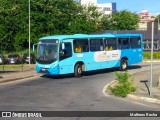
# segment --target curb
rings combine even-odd
[[[39,74],[32,74],[34,75],[24,76],[15,78],[11,78],[2,80],[0,80],[0,83],[4,83],[8,82],[15,81],[27,78],[34,77],[35,76],[39,76]]]
[[[143,61],[143,63],[151,63],[151,61],[152,60],[145,60],[147,61]],[[153,60],[152,62],[155,63],[159,63],[160,61],[160,60]]]
[[[147,102],[151,103],[160,104],[160,100],[155,98],[143,97],[137,96],[132,94],[128,94],[127,97],[128,98],[141,101]],[[111,82],[104,86],[103,91],[102,91],[105,96],[109,96],[110,95],[106,93],[106,90],[108,86],[113,84],[117,81],[115,80]],[[136,73],[150,70],[150,68],[144,68],[146,69],[142,69],[134,71],[129,72],[130,74],[131,75],[136,74]],[[154,70],[158,69],[160,68],[156,68]]]
[[[137,100],[148,102],[153,103],[160,104],[160,100],[154,98],[142,97],[131,94],[128,94],[127,97],[128,98],[132,99]]]
[[[104,95],[109,96],[106,92],[106,88],[107,90],[108,86],[113,84],[117,81],[115,80],[109,83],[110,84],[105,85],[102,92],[104,93],[102,94],[106,94]]]

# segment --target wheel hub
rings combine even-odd
[[[123,63],[122,66],[123,69],[125,69],[127,65],[125,64],[127,63]]]
[[[80,67],[78,68],[78,72],[80,75],[82,71]]]

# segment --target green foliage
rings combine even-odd
[[[102,19],[103,27],[107,30],[133,30],[137,29],[138,25],[139,19],[138,15],[127,10],[121,10],[123,11],[119,11],[113,12],[113,14],[111,18],[110,17],[106,17]]]
[[[160,22],[160,14],[155,17],[155,22]]]
[[[94,6],[90,6],[86,8],[81,6],[80,4],[73,0],[50,0],[46,1],[42,0],[35,0],[31,2],[31,18],[32,22],[31,27],[31,34],[32,32],[31,38],[37,40],[41,37],[43,36],[57,34],[66,34],[85,33],[89,33],[97,31],[96,27],[95,23],[96,25],[97,20],[101,14],[100,13],[99,15],[97,10]]]
[[[143,55],[144,59],[150,59],[151,57],[151,52],[144,52]],[[160,52],[153,52],[153,58],[156,59],[160,59]]]
[[[109,88],[114,95],[124,97],[128,94],[135,91],[135,86],[134,88],[130,79],[132,77],[127,73],[129,72],[120,73],[122,72],[115,72],[116,76],[116,80],[118,80],[118,81],[117,85],[113,87],[111,86],[109,86]]]
[[[98,31],[99,26],[98,28],[99,16],[101,15],[94,6],[89,6],[88,8],[82,7],[79,3],[74,0],[31,0],[31,45],[37,43],[39,38],[43,36],[51,35],[56,34],[65,34],[86,33],[90,33]],[[23,48],[27,48],[28,47],[29,37],[28,33],[29,29],[29,19],[28,0],[0,0],[0,15],[1,13],[0,20],[0,43],[1,43],[3,47],[2,48],[3,50],[7,50],[7,52],[15,51],[19,51]]]
[[[74,0],[31,0],[31,45],[37,43],[39,38],[43,36],[53,35],[58,34],[64,34],[87,33],[91,33],[104,30],[126,30],[135,29],[137,26],[138,17],[135,14],[125,10],[113,13],[113,17],[102,17],[102,15],[95,6],[90,6],[86,7],[82,6]],[[0,15],[1,13],[0,20],[0,43],[2,46],[2,50],[6,50],[8,52],[15,51],[19,51],[24,48],[28,48],[29,36],[28,32],[29,30],[29,19],[28,0],[0,0]]]
[[[27,13],[28,5],[28,0],[24,0],[20,1],[21,0],[16,0],[8,1],[0,0],[0,15],[1,13],[0,20],[0,39],[1,37],[0,42],[2,44],[3,48],[3,50],[13,51],[15,50],[17,51],[21,49],[21,47],[23,44],[28,38],[28,23],[27,25],[28,19],[28,11]]]
[[[92,6],[85,7],[83,6],[79,6],[79,10],[80,10],[76,16],[74,16],[73,20],[69,21],[68,25],[69,24],[67,31],[64,31],[68,33],[66,34],[82,33],[92,33],[100,30],[99,26],[98,25],[100,21],[99,18],[102,15],[97,11],[96,7]]]

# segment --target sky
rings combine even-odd
[[[160,14],[160,0],[97,0],[98,3],[106,3],[115,2],[117,4],[117,8],[118,12],[120,10],[128,10],[132,12],[139,13],[143,10],[146,9],[144,10],[148,10],[149,13],[150,11],[150,15],[156,15]]]

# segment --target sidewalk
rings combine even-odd
[[[28,67],[23,69],[23,71],[21,70],[13,72],[15,71],[5,71],[3,74],[1,71],[0,76],[0,83],[1,83],[17,80],[27,78],[35,76],[38,76],[37,72],[36,74],[35,65],[33,64],[29,66]]]
[[[128,71],[130,75],[131,75],[133,79],[133,83],[136,88],[136,91],[133,93],[127,95],[127,98],[135,100],[148,102],[150,103],[159,104],[160,106],[160,89],[159,85],[160,85],[159,81],[160,77],[160,61],[157,62],[157,61],[153,63],[154,67],[153,65],[153,74],[152,89],[150,89],[150,74],[151,66],[150,68],[150,61],[146,62],[145,62],[138,64],[142,67],[141,68],[135,69],[129,69]],[[113,85],[116,81],[117,80],[113,81],[105,86],[103,92],[105,93],[103,94],[109,95],[110,93],[107,88],[109,85]],[[147,80],[147,83],[146,81],[148,88],[149,86],[149,91],[148,93],[148,90],[146,86],[143,82],[139,82],[142,80]],[[150,91],[151,93],[151,97],[149,94]],[[149,65],[149,66],[147,66],[145,65]]]
[[[150,68],[147,70],[139,72],[134,73],[130,72],[130,75],[131,73],[133,79],[133,83],[136,88],[136,91],[135,92],[128,95],[128,99],[129,98],[142,101],[153,103],[160,104],[160,82],[159,84],[160,80],[160,64],[155,67],[153,67],[152,85],[152,87],[150,87],[151,83],[151,79]],[[141,81],[147,81],[146,84],[143,82]]]
[[[152,62],[155,63],[160,63],[160,59],[154,59]],[[143,62],[144,63],[149,63],[152,61],[148,59],[144,59]]]

